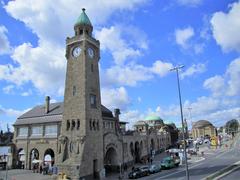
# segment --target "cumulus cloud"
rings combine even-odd
[[[4,54],[9,53],[11,48],[10,49],[10,44],[8,39],[6,35],[6,34],[8,31],[5,26],[0,26],[0,55]]]
[[[160,76],[161,77],[162,77],[169,73],[170,69],[174,67],[173,66],[171,63],[160,61],[162,60],[157,60],[159,61],[154,62],[153,67],[151,69],[152,72]]]
[[[217,75],[206,79],[203,85],[206,89],[210,89],[212,91],[213,95],[230,96],[240,96],[240,58],[237,58],[231,62],[227,68],[225,73],[222,75]]]
[[[222,94],[224,90],[225,82],[224,78],[221,76],[217,75],[215,76],[214,76],[205,80],[203,85],[204,87],[205,88],[211,90],[211,91],[215,96],[220,95]]]
[[[227,94],[231,96],[240,96],[240,58],[236,58],[238,59],[233,60],[228,67],[226,74],[228,78],[228,83],[227,81],[228,89]]]
[[[155,77],[162,77],[166,76],[169,72],[169,71],[173,66],[172,64],[164,61],[158,60],[154,62],[152,66],[148,67],[138,64],[134,63],[130,63],[123,66],[118,66],[118,65],[110,67],[110,68],[103,72],[102,81],[103,85],[113,85],[111,84],[120,85],[131,86],[135,86],[138,84],[137,83],[145,81],[150,80]]]
[[[129,105],[130,101],[128,94],[125,88],[124,87],[121,87],[117,88],[102,88],[101,91],[101,95],[102,103],[106,106],[111,109],[119,108],[123,110],[125,110],[128,105]]]
[[[147,0],[132,0],[134,1],[120,0],[111,1],[105,0],[90,1],[80,0],[72,0],[70,4],[68,1],[59,1],[55,0],[49,1],[42,1],[37,3],[33,0],[19,0],[17,1],[9,1],[5,8],[10,15],[15,18],[25,23],[40,39],[44,39],[53,42],[65,42],[63,41],[72,31],[73,27],[72,27],[81,12],[81,8],[85,7],[87,9],[87,13],[91,20],[94,25],[98,25],[103,23],[115,12],[121,10],[127,10],[131,11],[148,2]]]
[[[50,94],[54,94],[62,89],[64,83],[65,69],[65,65],[66,61],[63,57],[64,57],[64,50],[60,48],[55,48],[55,46],[48,43],[48,45],[42,44],[35,48],[29,43],[24,43],[16,48],[13,53],[12,58],[18,64],[17,68],[9,64],[8,66],[4,65],[0,65],[0,79],[8,81],[16,84],[20,86],[27,82],[31,82],[40,92]]]
[[[4,80],[22,86],[26,83],[32,83],[36,89],[45,94],[63,95],[63,91],[66,61],[64,56],[65,46],[64,40],[68,36],[73,35],[73,26],[77,18],[81,12],[81,7],[86,7],[88,16],[96,28],[105,22],[109,18],[113,12],[119,11],[131,11],[146,3],[148,0],[114,1],[92,1],[74,0],[70,3],[63,0],[57,1],[40,1],[36,7],[34,0],[20,0],[18,1],[9,1],[4,7],[9,15],[18,20],[23,22],[31,31],[37,35],[38,39],[38,43],[36,47],[33,47],[30,43],[26,42],[16,47],[12,55],[12,58],[16,64],[0,65],[0,80]],[[131,48],[131,42],[122,41],[119,46],[122,46],[123,53],[116,52],[113,54],[121,60],[127,57],[131,57],[140,55],[139,49]],[[147,45],[142,42],[139,46],[141,49],[147,48]],[[2,28],[2,32],[7,33],[6,28]],[[22,95],[26,95],[30,93],[22,93]]]
[[[188,42],[194,35],[195,33],[194,34],[194,29],[192,27],[188,27],[186,28],[180,29],[176,29],[175,32],[175,40],[177,44],[181,46],[181,47],[186,49],[187,48],[189,47]]]
[[[229,6],[230,8],[229,12],[225,13],[226,12],[217,12],[213,14],[211,21],[213,35],[218,45],[220,45],[223,50],[225,52],[233,50],[240,52],[240,33],[239,35],[240,29],[240,23],[239,19],[240,15],[240,2],[236,2]]]
[[[144,33],[139,33],[139,30],[133,27],[129,26],[127,32],[123,27],[119,26],[112,26],[109,28],[102,28],[101,30],[97,31],[96,32],[96,38],[100,40],[102,50],[109,50],[112,55],[116,64],[124,64],[124,63],[128,58],[132,58],[141,56],[142,55],[141,51],[147,48],[146,38],[142,38],[144,37]],[[126,39],[123,38],[123,34],[129,37]]]
[[[206,71],[206,67],[205,64],[199,63],[201,64],[194,64],[191,66],[185,71],[180,74],[180,78],[183,79],[186,77],[196,75],[194,74],[199,74],[204,72]]]

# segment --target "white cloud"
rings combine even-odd
[[[10,15],[19,20],[23,22],[42,40],[47,40],[53,42],[59,42],[64,43],[64,39],[72,33],[69,32],[72,32],[74,23],[80,14],[83,7],[87,9],[87,13],[91,20],[94,25],[98,25],[105,22],[114,12],[121,10],[127,10],[132,11],[148,1],[146,0],[135,0],[131,1],[123,0],[117,0],[113,1],[103,0],[90,1],[80,0],[72,0],[71,2],[62,0],[42,1],[37,3],[33,0],[20,0],[16,1],[9,1],[5,8]]]
[[[228,91],[227,94],[231,96],[240,96],[240,58],[236,58],[238,59],[233,60],[228,67],[226,74],[229,79],[227,83],[228,87]]]
[[[6,86],[2,89],[5,94],[12,94],[13,93],[14,85],[9,85],[7,86]]]
[[[219,44],[223,50],[224,51],[228,51],[235,50],[239,52],[240,52],[240,33],[239,35],[240,29],[240,23],[239,19],[240,15],[240,2],[235,2],[230,6],[230,9],[228,13],[221,12],[217,12],[213,14],[211,21],[213,35],[218,45]]]
[[[181,46],[181,47],[186,49],[187,48],[189,47],[188,42],[194,35],[195,33],[194,34],[194,29],[191,27],[186,27],[188,28],[180,29],[176,29],[175,32],[175,40],[177,44]]]
[[[205,64],[201,64],[202,63],[198,64],[194,64],[185,71],[180,74],[181,79],[183,79],[188,76],[193,76],[193,75],[202,73],[206,71],[206,67]]]
[[[203,0],[177,0],[177,2],[181,5],[193,7],[195,7],[199,5],[201,5]]]
[[[217,96],[222,94],[224,90],[225,82],[224,78],[218,75],[214,76],[205,80],[203,85],[204,87],[205,88],[211,90],[214,96]]]
[[[121,66],[117,65],[109,68],[105,71],[103,72],[102,81],[103,85],[114,85],[112,84],[119,85],[132,86],[136,86],[138,82],[146,81],[151,79],[157,76],[163,77],[167,75],[169,72],[169,70],[174,66],[170,63],[159,60],[156,60],[153,65],[149,67],[146,67],[142,65],[133,63],[126,64],[125,66]]]
[[[156,60],[158,61],[155,61],[152,68],[151,67],[152,72],[160,76],[161,77],[162,77],[169,73],[170,69],[174,67],[173,66],[171,63],[164,62],[160,60]]]
[[[60,90],[63,86],[64,82],[65,70],[65,66],[66,60],[62,57],[64,57],[64,50],[60,48],[48,43],[47,45],[41,43],[38,47],[34,48],[32,46],[30,43],[24,43],[16,48],[13,53],[12,58],[18,65],[16,68],[11,65],[6,66],[4,65],[0,65],[0,79],[8,81],[14,83],[18,85],[22,85],[25,83],[30,81],[40,92],[50,94],[54,94]]]
[[[5,108],[0,105],[0,115],[6,115],[12,117],[17,117],[21,115],[27,111],[30,109],[27,109],[22,111],[20,110],[16,110],[11,108],[7,109],[9,108]]]
[[[209,89],[212,91],[213,95],[229,96],[240,96],[240,58],[237,58],[231,62],[227,68],[225,73],[222,76],[218,75],[211,77],[205,80],[204,85],[203,83],[204,88]]]
[[[8,31],[5,26],[0,26],[0,55],[4,54],[9,53],[11,48],[10,49],[10,44],[8,39],[6,35],[6,34]]]
[[[86,7],[88,16],[96,29],[110,17],[115,12],[131,11],[136,9],[147,2],[147,0],[142,0],[124,1],[120,0],[112,1],[102,0],[92,1],[74,0],[70,3],[65,1],[42,1],[36,4],[34,0],[19,0],[17,1],[10,1],[4,6],[7,12],[14,18],[25,23],[26,26],[39,38],[37,47],[32,47],[32,44],[26,42],[16,48],[13,53],[12,57],[17,65],[0,65],[0,80],[5,80],[21,86],[29,82],[33,84],[36,89],[45,94],[55,94],[62,95],[64,90],[64,82],[65,68],[66,61],[64,55],[65,44],[64,39],[68,36],[73,35],[73,26],[81,11],[81,7]],[[103,27],[102,31],[108,31],[113,38],[112,30],[116,35],[112,51],[114,57],[116,57],[117,61],[125,61],[126,58],[142,55],[139,49],[146,49],[147,45],[145,38],[141,37],[134,43],[136,39],[142,32],[132,26],[127,34],[133,38],[126,42],[122,37],[122,28],[113,26],[109,29]],[[109,42],[101,41],[103,47],[109,48]]]
[[[103,104],[107,107],[111,109],[120,108],[121,110],[125,110],[129,104],[130,102],[130,100],[126,90],[124,87],[120,87],[120,88],[102,88],[101,90],[101,94],[102,104]]]
[[[129,129],[133,129],[134,124],[138,121],[141,120],[142,120],[146,117],[145,116],[142,112],[141,114],[138,110],[130,110],[126,111],[125,112],[123,111],[120,117],[120,120],[123,121],[128,122],[127,127]]]
[[[142,38],[144,37],[144,33],[140,33],[138,29],[128,26],[128,30],[124,30],[124,27],[118,26],[112,26],[109,28],[103,28],[99,31],[96,31],[96,38],[100,40],[102,50],[107,50],[111,52],[113,57],[116,64],[124,64],[125,61],[129,58],[133,58],[138,57],[142,55],[141,51],[147,48],[146,38]],[[124,39],[123,34],[128,36],[128,38]]]
[[[32,92],[30,88],[29,90],[21,93],[21,96],[28,96],[32,95]]]

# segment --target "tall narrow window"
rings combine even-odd
[[[90,104],[92,108],[96,108],[96,95],[92,94],[90,94]]]
[[[76,92],[76,86],[73,86],[73,96],[75,96]]]
[[[75,127],[75,120],[72,120],[72,125],[71,129],[72,131]]]
[[[91,64],[91,72],[95,71],[94,70],[93,64]]]
[[[92,129],[92,120],[90,118],[89,125],[91,131]]]
[[[70,123],[69,120],[67,120],[66,129],[68,131],[70,127]]]
[[[77,123],[77,130],[79,130],[80,126],[80,120],[78,118]]]

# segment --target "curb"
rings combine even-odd
[[[240,161],[237,162],[229,166],[218,171],[217,172],[210,175],[205,178],[202,179],[204,180],[216,180],[227,175],[232,172],[239,168],[240,168]]]

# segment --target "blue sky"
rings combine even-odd
[[[191,121],[206,119],[210,121],[216,126],[220,126],[232,118],[240,118],[240,2],[231,0],[220,1],[216,2],[209,0],[119,0],[112,1],[104,0],[90,0],[86,2],[82,0],[62,1],[45,0],[37,3],[33,0],[22,0],[8,1],[2,0],[0,10],[0,129],[6,129],[6,123],[13,124],[18,116],[29,109],[44,102],[45,96],[50,94],[52,102],[63,101],[66,62],[65,55],[65,40],[67,36],[73,36],[73,26],[83,7],[84,7],[94,27],[94,36],[101,41],[101,53],[100,68],[102,103],[110,109],[121,108],[121,120],[128,121],[130,127],[138,120],[144,119],[147,115],[157,115],[166,121],[171,121],[179,125],[180,116],[176,77],[176,73],[168,71],[173,67],[181,64],[185,65],[180,74],[184,116],[191,126]]]

